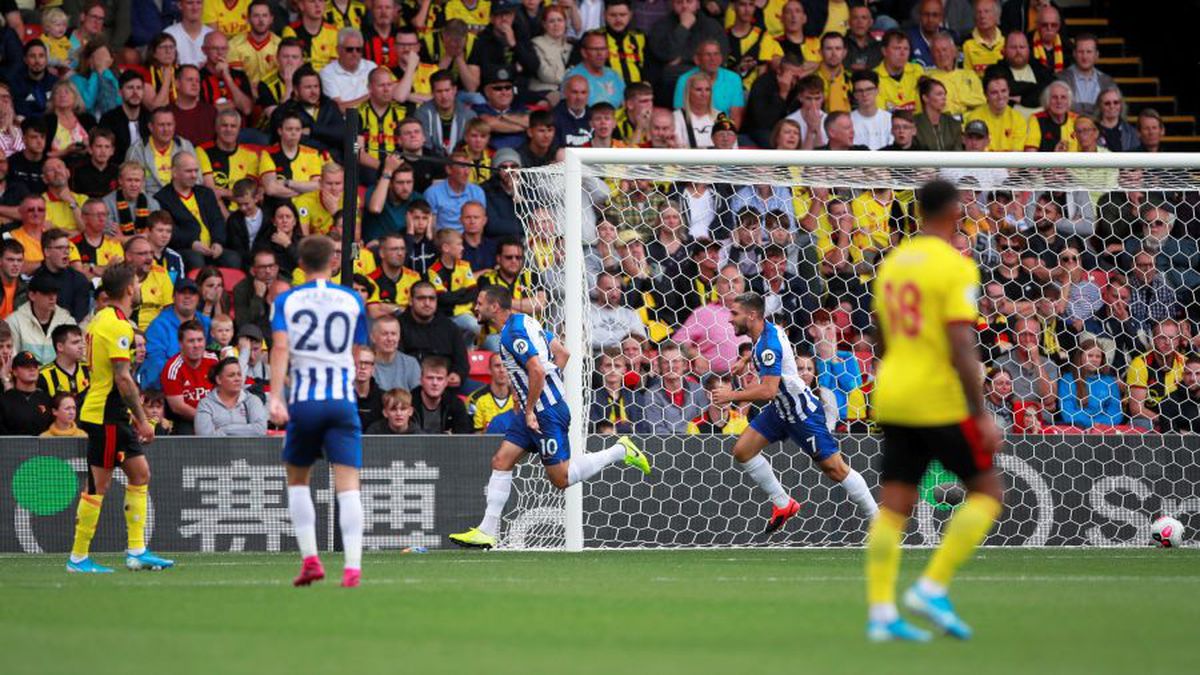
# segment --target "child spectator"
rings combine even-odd
[[[51,400],[51,413],[53,421],[48,429],[42,433],[40,437],[59,437],[86,438],[87,434],[76,425],[77,405],[74,396],[69,392],[63,392],[56,394]]]
[[[173,422],[165,414],[165,408],[166,404],[165,397],[161,390],[143,390],[141,395],[143,408],[150,424],[154,426],[156,436],[165,436],[173,433]]]
[[[411,424],[414,410],[412,393],[402,389],[393,389],[383,394],[383,418],[376,421],[363,432],[368,435],[405,435],[417,433]]]
[[[222,359],[229,357],[236,357],[240,354],[234,342],[234,323],[232,318],[223,314],[218,314],[212,318],[210,330],[211,341],[207,350],[217,353],[218,357]]]
[[[490,380],[487,386],[472,393],[467,402],[468,412],[472,417],[475,430],[479,434],[485,431],[493,418],[513,408],[513,402],[511,382],[502,361],[500,354],[494,352],[489,359],[489,372]]]
[[[1121,397],[1117,380],[1111,368],[1107,365],[1103,351],[1093,339],[1083,340],[1073,355],[1070,366],[1064,370],[1057,383],[1061,422],[1086,429],[1096,425],[1118,425],[1123,423]]]
[[[56,70],[60,75],[71,69],[70,59],[71,45],[70,39],[67,35],[68,25],[68,16],[60,7],[49,7],[42,14],[43,33],[39,38],[46,46],[48,54],[48,65],[50,69]]]

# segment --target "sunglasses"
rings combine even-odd
[[[362,46],[344,46],[340,48],[349,53],[360,53],[364,50]]]

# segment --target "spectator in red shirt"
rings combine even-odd
[[[218,361],[217,356],[206,351],[206,341],[204,327],[198,320],[193,319],[184,322],[179,326],[178,335],[181,351],[166,362],[160,378],[168,409],[168,417],[174,421],[175,435],[194,435],[194,420],[199,403],[213,386],[208,373]]]

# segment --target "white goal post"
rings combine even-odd
[[[702,182],[740,187],[767,184],[786,190],[833,189],[852,195],[878,188],[907,191],[936,176],[952,176],[968,189],[994,197],[998,193],[1054,194],[1095,208],[1090,227],[1100,220],[1096,194],[1106,193],[1200,191],[1200,154],[1066,153],[977,153],[615,149],[567,148],[561,165],[515,171],[517,213],[530,237],[546,239],[541,263],[526,258],[526,265],[539,268],[552,299],[543,322],[561,338],[572,355],[564,376],[572,415],[570,438],[573,455],[589,448],[595,349],[588,329],[590,281],[586,254],[600,209],[594,183],[607,180],[613,192],[622,181]],[[501,547],[582,550],[586,547],[624,546],[760,544],[743,538],[737,530],[747,526],[734,516],[710,512],[704,522],[715,523],[704,535],[671,542],[612,535],[623,528],[652,527],[657,511],[589,527],[600,535],[585,540],[585,484],[572,486],[561,497],[542,485],[541,468],[530,464],[519,469],[516,490],[520,496],[506,517]],[[1127,544],[1142,533],[1141,526],[1117,516],[1114,523],[1081,522],[1077,532],[1062,533],[1053,525],[1055,504],[1038,504],[1003,540],[1026,544],[1066,543]],[[1025,482],[1033,503],[1060,488],[1016,453],[1013,460],[1000,466]],[[1160,496],[1163,510],[1200,509],[1200,482],[1193,468],[1184,468],[1175,494]],[[1195,460],[1198,455],[1191,442],[1176,450],[1171,437],[1146,436],[1126,440],[1157,459],[1178,451]],[[637,478],[610,468],[593,479],[592,484],[620,481],[640,496],[605,495],[609,505],[645,504],[649,493],[638,493]],[[1046,442],[1092,451],[1099,436],[1045,436]],[[767,545],[858,544],[859,539],[800,538]],[[695,488],[694,465],[659,480],[680,480],[679,488]],[[1063,486],[1079,479],[1098,491],[1106,476],[1064,477]],[[921,536],[937,538],[930,506],[927,521],[918,525]],[[822,523],[833,527],[846,520],[841,511],[829,511]],[[756,508],[765,500],[747,487],[740,492]],[[1021,436],[1035,446],[1043,440],[1039,435]],[[781,451],[770,447],[780,472]],[[688,518],[686,507],[667,518]],[[1104,441],[1119,444],[1124,437],[1117,433]],[[1107,455],[1098,451],[1097,466],[1105,465]],[[1034,414],[1052,416],[1052,405]],[[645,517],[646,526],[625,522]],[[1093,505],[1095,514],[1105,512],[1102,503]],[[544,526],[542,536],[526,535]],[[1139,480],[1123,474],[1113,480]],[[860,471],[877,468],[858,465]]]

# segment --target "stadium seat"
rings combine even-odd
[[[491,378],[489,367],[490,360],[493,352],[486,350],[473,350],[468,353],[470,367],[469,374],[470,379],[486,384],[490,384]]]

